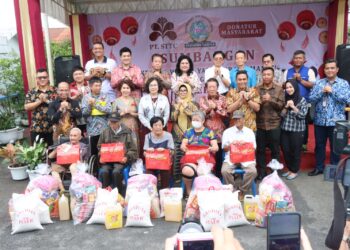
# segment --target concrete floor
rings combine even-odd
[[[163,219],[153,220],[154,227],[150,228],[125,228],[118,230],[106,230],[103,225],[84,225],[73,226],[72,221],[63,222],[57,221],[53,224],[45,225],[44,230],[11,235],[11,228],[10,219],[8,213],[8,202],[13,192],[23,192],[28,182],[29,181],[12,181],[10,175],[9,170],[1,164],[0,172],[0,249],[4,250],[11,249],[82,249],[86,250],[91,249],[125,249],[136,250],[147,249],[151,250],[164,248],[164,240],[168,237],[176,233],[179,224],[175,223],[165,222]],[[303,172],[298,178],[293,181],[285,181],[293,193],[297,210],[302,214],[302,223],[314,249],[318,250],[327,249],[324,244],[325,238],[329,228],[332,219],[333,207],[333,194],[331,182],[323,182],[323,176],[309,177]],[[245,249],[266,249],[266,230],[250,225],[240,227],[232,228]]]

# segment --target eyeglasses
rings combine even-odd
[[[37,77],[37,79],[41,80],[45,80],[49,77],[45,76],[41,76],[43,77]]]

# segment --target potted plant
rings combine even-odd
[[[0,95],[0,144],[5,144],[10,143],[23,138],[23,134],[24,130],[18,127],[16,127],[16,115],[15,108],[13,107],[15,100],[13,99],[17,97],[17,95],[16,94],[8,95]]]
[[[32,179],[42,174],[48,174],[47,171],[47,167],[43,169],[44,168],[40,168],[40,171],[37,171],[38,166],[40,166],[45,162],[46,152],[46,144],[41,137],[40,141],[38,135],[33,145],[31,147],[26,141],[22,144],[16,144],[17,153],[16,156],[16,161],[25,163],[28,167],[27,173],[29,174],[30,179]]]
[[[29,167],[22,162],[18,161],[17,156],[17,152],[18,152],[15,145],[11,144],[7,144],[6,146],[1,148],[0,151],[0,157],[4,158],[3,163],[7,163],[8,165],[8,169],[10,170],[11,174],[13,180],[23,180],[28,178],[27,168]]]

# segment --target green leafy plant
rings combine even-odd
[[[15,121],[16,114],[24,110],[24,90],[22,76],[21,66],[20,62],[20,58],[14,55],[9,56],[11,57],[0,59],[0,77],[1,81],[0,88],[0,94],[2,97],[0,101],[0,130],[5,130],[17,127]]]
[[[31,147],[26,141],[22,144],[16,144],[16,163],[23,165],[28,165],[28,169],[31,170],[35,170],[35,169],[38,165],[39,164],[45,162],[46,146],[46,144],[41,137],[40,141],[38,135],[33,145]]]

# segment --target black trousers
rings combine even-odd
[[[267,130],[257,129],[256,139],[257,143],[257,155],[256,153],[257,164],[259,167],[259,173],[261,174],[265,174],[266,172],[266,159],[265,155],[266,151],[265,150],[267,146],[271,151],[271,155],[272,159],[276,159],[280,162],[280,129],[279,127],[271,130]]]
[[[31,144],[33,144],[34,143],[37,136],[39,136],[39,141],[42,137],[44,141],[45,142],[47,143],[47,146],[49,146],[53,145],[53,133],[42,133],[32,132],[30,133],[31,139]]]
[[[297,132],[291,132],[289,131],[281,130],[281,145],[284,156],[284,157],[288,170],[294,173],[296,173],[299,171],[300,167],[301,156],[302,146],[304,139],[304,135],[305,131]]]
[[[100,135],[95,135],[97,136],[92,136],[90,137],[91,149],[91,154],[94,155],[98,155],[98,151],[97,146]]]

